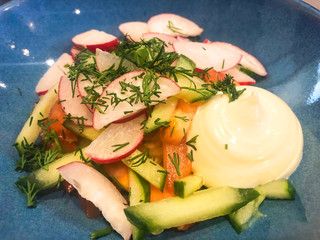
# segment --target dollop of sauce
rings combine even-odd
[[[203,177],[204,183],[207,187],[214,187],[226,185],[243,188],[247,188],[279,179],[288,178],[295,170],[301,161],[303,146],[303,136],[301,126],[296,116],[287,104],[274,94],[266,90],[257,87],[247,86],[240,98],[230,103],[228,97],[224,94],[220,94],[213,97],[200,106],[193,120],[188,136],[189,140],[196,135],[198,135],[196,144],[197,150],[192,152],[194,156],[193,169],[194,174],[199,175]]]

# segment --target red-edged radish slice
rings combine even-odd
[[[118,161],[128,156],[136,150],[143,140],[144,136],[144,130],[141,124],[146,118],[146,114],[141,114],[140,116],[133,119],[124,123],[119,124],[115,123],[110,124],[85,150],[85,154],[89,156],[93,160],[98,163],[105,164]]]
[[[242,72],[238,69],[237,68],[233,68],[229,70],[223,72],[224,74],[228,74],[234,77],[234,80],[241,85],[251,85],[256,83],[256,81],[252,78],[246,74]]]
[[[75,59],[77,55],[80,51],[80,50],[75,47],[72,47],[70,51],[71,55],[73,60],[75,60]]]
[[[212,42],[209,40],[207,38],[204,42],[212,44],[214,44],[221,47],[222,48],[227,48],[237,53],[242,54],[242,58],[240,62],[240,63],[243,67],[247,68],[252,71],[261,76],[265,76],[267,75],[267,71],[266,70],[260,61],[254,57],[254,56],[240,48],[236,46],[229,43],[223,42]]]
[[[132,85],[140,88],[140,91],[142,91],[142,85],[145,81],[143,79],[146,74],[146,71],[135,71],[123,75],[108,85],[108,86],[101,95],[97,102],[103,102],[103,105],[108,107],[107,108],[101,107],[102,113],[96,109],[94,110],[93,123],[94,128],[98,130],[107,125],[126,116],[127,111],[133,113],[146,108],[145,104],[139,100],[137,103],[130,103],[124,100],[135,93],[128,88],[128,90],[123,92],[121,84],[123,85],[124,83]],[[156,104],[156,101],[162,101],[173,95],[177,94],[180,90],[180,87],[173,81],[169,78],[164,77],[160,77],[156,80],[159,87],[157,97],[155,94],[150,98],[152,101],[150,105]],[[112,103],[116,100],[120,100],[116,106]],[[111,96],[116,96],[116,99]]]
[[[36,91],[38,95],[43,95],[52,87],[58,82],[59,82],[61,76],[68,72],[68,68],[63,67],[67,64],[71,64],[70,65],[74,62],[73,61],[72,57],[68,54],[67,53],[63,53],[57,60],[47,71],[42,77],[39,81],[36,87],[35,91]]]
[[[175,14],[165,13],[161,14],[151,17],[148,22],[150,32],[155,32],[164,33],[173,36],[180,36],[178,35],[187,36],[196,36],[200,35],[203,31],[203,29],[201,28],[196,24],[190,20],[181,16]]]
[[[149,32],[149,27],[147,23],[143,22],[127,22],[120,25],[119,24],[119,29],[123,34],[124,35],[129,35],[130,37],[133,41],[140,42],[141,40],[142,34],[145,33]]]
[[[125,240],[129,240],[132,233],[132,225],[128,221],[124,213],[124,210],[127,206],[127,202],[125,199],[112,183],[104,176],[99,172],[91,167],[83,163],[79,162],[73,162],[66,165],[59,167],[58,169],[62,177],[75,187],[80,195],[84,198],[90,201],[97,207],[100,209],[105,219],[111,224],[112,228],[120,234]]]
[[[177,53],[182,54],[186,56],[195,62],[197,68],[203,70],[207,68],[213,67],[215,71],[219,72],[228,70],[236,66],[240,62],[242,55],[228,48],[222,48],[218,45],[214,44],[208,44],[196,42],[178,42],[173,43],[173,47]]]
[[[118,43],[118,41],[116,37],[110,34],[105,33],[105,32],[93,29],[86,32],[79,34],[72,38],[72,40],[73,44],[77,47],[86,47],[89,51],[94,52],[95,52],[97,48],[98,48],[105,51],[110,51],[110,50],[115,48]]]
[[[181,36],[177,36],[176,39],[179,41],[187,42],[191,42],[191,40],[189,38]]]
[[[68,115],[70,114],[71,117],[81,118],[82,117],[84,118],[84,122],[83,122],[85,126],[92,126],[92,114],[86,106],[86,105],[81,103],[82,101],[77,86],[75,89],[75,93],[73,97],[73,93],[70,81],[66,76],[62,76],[60,80],[58,92],[58,96],[60,101],[61,106],[64,112]],[[73,119],[71,118],[72,121],[77,124],[78,120],[77,119]],[[82,122],[79,119],[80,123]]]
[[[80,96],[82,100],[85,100],[86,95],[87,97],[87,93],[86,89],[91,88],[95,85],[93,84],[95,83],[91,82],[95,79],[92,76],[91,79],[92,81],[89,80],[82,74],[79,74],[79,76],[77,82],[77,86],[79,93]],[[103,91],[103,86],[99,85],[98,85],[94,87],[94,89],[100,96]],[[86,104],[86,107],[90,110],[88,111],[93,112],[93,109],[91,105]]]
[[[208,43],[206,44],[211,43],[213,42],[208,39],[206,39],[202,42],[204,43]]]
[[[101,72],[110,68],[114,65],[114,69],[117,69],[121,61],[121,58],[115,55],[108,52],[97,49],[96,52],[96,61],[97,69]],[[133,63],[125,59],[123,59],[122,66],[127,67],[125,68],[129,71],[133,71],[138,69],[136,65]]]
[[[167,46],[165,47],[165,51],[169,52],[173,52],[174,50],[172,46],[174,42],[178,41],[177,40],[176,38],[167,34],[161,33],[155,33],[152,32],[148,33],[142,34],[142,38],[146,40],[149,40],[154,38],[158,38],[163,41],[164,41]]]

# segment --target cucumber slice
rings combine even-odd
[[[41,130],[40,126],[38,125],[38,121],[48,117],[49,114],[51,109],[54,104],[58,99],[58,84],[60,83],[56,83],[45,95],[41,97],[38,103],[35,107],[32,113],[24,125],[15,142],[15,145],[20,154],[24,151],[23,147],[22,147],[21,143],[25,140],[30,144],[35,142],[39,135]]]
[[[164,104],[157,104],[154,108],[151,114],[151,116],[147,121],[145,127],[144,134],[147,134],[163,126],[164,124],[167,125],[169,124],[172,118],[175,109],[178,102],[178,99],[174,97],[170,97],[172,98],[167,99]]]
[[[148,182],[143,179],[137,174],[133,171],[129,169],[129,176],[130,192],[129,196],[130,206],[133,206],[150,201],[150,186]],[[146,232],[134,226],[133,227],[132,231],[133,229],[132,236],[133,240],[140,240],[144,239]]]
[[[28,181],[31,185],[35,184],[35,189],[39,190],[40,191],[48,189],[55,186],[61,179],[60,180],[60,175],[58,170],[56,169],[58,168],[69,163],[76,161],[82,161],[81,158],[81,154],[78,152],[75,152],[68,154],[61,158],[49,164],[46,169],[42,168],[39,169],[26,176],[19,179],[16,183],[17,186],[21,186],[27,189]]]
[[[266,196],[266,198],[271,199],[283,199],[294,200],[296,191],[294,187],[288,180],[284,179],[280,180],[278,180],[272,181],[263,185],[257,186],[255,189],[262,194]]]
[[[205,88],[201,86],[206,83],[205,82],[199,78],[195,77],[190,77],[181,75],[177,75],[177,84],[180,86],[181,90],[178,94],[175,95],[175,97],[180,98],[187,102],[192,103],[210,98],[213,94]]]
[[[175,67],[178,70],[185,70],[189,72],[191,74],[193,73],[196,67],[195,63],[190,59],[184,55],[182,53],[179,57],[179,59]]]
[[[83,129],[81,129],[79,125],[75,124],[72,120],[68,119],[64,121],[62,125],[69,130],[81,137],[83,137],[87,139],[92,141],[96,139],[105,128],[99,129],[101,130],[96,130],[92,127],[83,126]]]
[[[260,205],[266,197],[264,195],[260,195],[255,199],[251,201],[246,205],[234,212],[228,215],[229,219],[230,222],[238,234],[239,234],[247,228],[249,227],[260,218],[265,216],[265,215],[261,213],[258,209]]]
[[[201,188],[203,184],[203,180],[201,176],[191,175],[178,180],[175,180],[174,183],[174,189],[175,195],[180,196],[178,197],[184,198],[190,195]]]
[[[226,186],[223,187],[206,189],[204,190],[198,191],[188,197],[183,199],[179,197],[173,197],[161,200],[157,202],[145,203],[135,206],[130,206],[124,210],[127,217],[130,222],[137,227],[148,232],[157,232],[166,229],[209,219],[229,214],[237,210],[259,196],[259,193],[253,189],[238,189]]]
[[[156,187],[163,191],[164,186],[165,184],[167,172],[164,168],[155,162],[151,159],[145,156],[138,150],[137,150],[127,158],[126,158],[121,161],[125,164],[132,170],[138,174],[143,178]]]

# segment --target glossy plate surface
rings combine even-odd
[[[129,21],[146,21],[152,16],[159,13],[170,12],[184,16],[194,21],[205,30],[199,40],[209,39],[213,41],[223,41],[232,43],[250,52],[264,64],[269,73],[265,79],[258,81],[257,86],[265,88],[281,97],[292,109],[300,120],[304,134],[304,155],[301,163],[296,172],[290,178],[297,190],[297,197],[295,201],[265,201],[260,210],[267,215],[239,236],[224,218],[220,218],[200,223],[187,232],[167,231],[157,236],[149,235],[149,239],[320,239],[320,187],[320,64],[320,13],[298,1],[278,0],[228,1],[210,0],[196,1],[186,0],[164,1],[135,0],[127,1],[106,0],[86,1],[72,1],[60,0],[52,1],[35,0],[31,1],[13,1],[0,7],[0,148],[0,239],[89,239],[89,233],[103,228],[107,225],[103,219],[89,220],[83,214],[76,198],[65,195],[61,190],[42,197],[35,209],[27,209],[24,195],[15,187],[14,183],[20,174],[13,170],[18,155],[12,145],[38,97],[34,90],[37,82],[53,60],[57,59],[63,52],[69,52],[72,45],[71,38],[76,34],[94,28],[120,37],[119,24]],[[113,233],[104,239],[120,239],[119,235]]]

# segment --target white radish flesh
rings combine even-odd
[[[135,151],[142,141],[144,137],[144,131],[141,124],[146,118],[146,114],[141,114],[140,116],[133,119],[124,123],[118,124],[115,123],[111,124],[86,148],[85,153],[87,155],[93,160],[98,163],[105,164],[118,161],[128,156]]]
[[[98,130],[107,125],[126,116],[126,112],[133,113],[146,108],[145,104],[141,101],[130,103],[124,99],[127,99],[134,94],[130,89],[123,91],[121,84],[127,84],[135,86],[139,88],[142,93],[142,89],[143,79],[146,74],[145,71],[135,71],[123,75],[108,85],[108,86],[101,95],[97,102],[103,102],[103,105],[108,108],[104,109],[106,107],[100,107],[103,112],[101,112],[96,109],[94,110],[93,123],[93,127]],[[157,103],[156,101],[162,101],[173,95],[177,94],[180,90],[180,88],[175,82],[168,78],[164,77],[160,77],[157,79],[157,83],[161,89],[158,89],[158,96],[154,95],[151,98],[152,102],[149,105],[153,105]],[[112,103],[114,99],[111,97],[115,95],[121,100],[116,106]]]
[[[121,61],[121,58],[114,54],[112,54],[108,52],[97,49],[96,52],[96,61],[97,69],[101,72],[102,72],[112,67],[112,65],[114,69],[117,69],[118,68]],[[124,66],[128,71],[132,71],[137,70],[137,68],[135,64],[125,59],[123,59],[122,66]]]
[[[109,51],[114,48],[115,48],[118,43],[118,41],[116,37],[110,34],[105,33],[105,32],[93,29],[86,32],[76,35],[72,40],[73,44],[78,47],[83,47],[87,48],[90,52],[95,52],[97,48],[98,48],[105,51]]]
[[[39,81],[35,89],[38,95],[43,95],[52,87],[57,83],[59,82],[61,76],[66,75],[64,74],[68,72],[68,68],[63,67],[67,64],[71,64],[70,65],[74,62],[73,61],[72,57],[68,54],[67,53],[63,53],[57,60],[47,71],[42,77]]]
[[[124,209],[127,207],[127,203],[125,199],[111,182],[104,176],[99,172],[91,167],[83,163],[79,162],[74,162],[58,168],[59,171],[62,177],[76,188],[79,194],[84,198],[90,201],[97,207],[100,209],[105,219],[111,224],[112,228],[120,234],[125,240],[129,240],[132,233],[132,225],[128,221],[124,213]]]
[[[219,72],[228,70],[236,66],[241,61],[242,55],[227,48],[222,48],[215,44],[209,44],[194,42],[188,42],[178,41],[173,44],[176,53],[182,54],[186,56],[195,62],[196,67],[203,70],[207,68],[213,67],[215,71]]]
[[[142,34],[149,32],[149,27],[147,23],[143,22],[127,22],[120,25],[119,24],[119,29],[123,34],[124,35],[128,35],[133,41],[140,42],[141,40]]]
[[[187,36],[196,36],[200,35],[203,31],[203,29],[201,28],[196,24],[190,20],[181,16],[175,14],[163,13],[165,14],[161,14],[151,17],[148,22],[150,32],[154,32],[163,33],[173,36],[180,36],[178,35]]]
[[[172,46],[174,42],[179,41],[176,38],[167,34],[159,33],[146,33],[142,35],[142,38],[145,40],[149,40],[154,38],[158,38],[164,42],[167,46],[165,47],[165,51],[168,52],[174,52],[174,50]]]
[[[83,117],[85,126],[92,126],[92,114],[86,106],[85,104],[82,104],[82,100],[81,98],[77,87],[75,87],[74,91],[74,95],[72,89],[70,80],[65,76],[63,76],[60,80],[58,92],[59,100],[62,108],[66,115],[70,115],[71,117],[75,117],[79,119]],[[73,119],[71,118],[72,121],[77,124],[78,120],[77,119]],[[81,121],[80,119],[80,123],[82,123]]]

